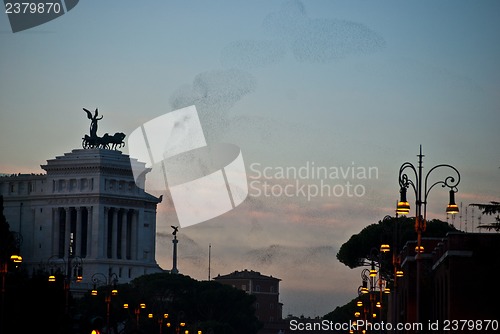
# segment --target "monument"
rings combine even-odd
[[[117,132],[112,136],[107,133],[100,137],[97,135],[98,121],[102,119],[103,117],[98,118],[98,109],[96,108],[93,115],[89,110],[83,108],[91,122],[90,129],[90,135],[85,135],[81,146],[85,149],[103,148],[104,149],[115,149],[123,147],[125,144],[123,140],[125,137],[125,133]]]
[[[170,273],[177,274],[179,273],[177,266],[177,248],[178,240],[176,235],[177,235],[179,226],[170,226],[174,229],[173,230],[172,234],[174,237],[172,241],[173,245],[173,266]]]
[[[35,174],[16,174],[0,177],[0,193],[4,198],[4,213],[13,231],[18,232],[22,237],[21,254],[23,258],[23,266],[29,273],[41,269],[50,270],[54,266],[68,266],[72,259],[78,257],[83,273],[83,280],[78,284],[82,287],[91,284],[90,277],[95,273],[102,273],[107,276],[116,275],[122,284],[142,275],[161,271],[155,259],[156,229],[156,208],[161,199],[145,192],[144,188],[146,173],[136,181],[131,170],[133,165],[143,166],[146,165],[117,150],[124,145],[125,134],[118,132],[114,135],[98,135],[98,123],[102,118],[96,108],[94,113],[84,109],[91,121],[90,132],[83,137],[82,148],[48,160],[41,167],[45,173]],[[69,276],[74,271],[67,269]]]

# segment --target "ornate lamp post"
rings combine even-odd
[[[357,306],[363,306],[361,300],[362,296],[367,294],[369,295],[370,307],[369,312],[373,321],[377,317],[376,308],[378,309],[380,316],[380,321],[382,321],[382,314],[383,299],[384,294],[389,294],[390,292],[387,282],[382,276],[382,266],[384,254],[390,251],[390,246],[387,244],[381,244],[380,249],[374,248],[371,249],[370,254],[366,260],[370,260],[364,264],[370,267],[363,269],[361,274],[362,284],[358,289],[358,294],[361,304]],[[365,320],[368,320],[367,315],[367,309],[365,304]],[[378,294],[378,301],[376,300]]]
[[[110,313],[111,297],[117,295],[118,291],[116,286],[118,281],[118,277],[115,273],[111,273],[108,277],[101,273],[94,273],[91,279],[94,284],[93,290],[91,292],[92,296],[98,296],[97,285],[106,285],[107,289],[105,297],[106,309],[106,333],[110,333]]]
[[[0,321],[0,333],[2,333],[4,328],[5,301],[6,287],[6,276],[8,273],[9,262],[0,260],[0,266],[1,284],[1,301],[0,308],[1,306]],[[16,269],[22,262],[22,256],[14,254],[10,256],[10,260],[14,263]]]
[[[48,264],[50,268],[50,274],[48,278],[49,282],[56,282],[56,273],[63,275],[64,283],[63,287],[65,296],[65,314],[68,315],[69,311],[70,286],[72,281],[74,281],[77,283],[81,282],[83,278],[83,261],[80,257],[72,255],[71,245],[70,250],[68,254],[68,261],[56,255],[51,256],[48,260]]]
[[[397,205],[397,214],[406,215],[410,212],[410,206],[406,197],[407,189],[411,187],[414,191],[415,195],[415,230],[417,234],[416,260],[417,272],[416,292],[417,296],[416,315],[416,321],[421,321],[420,302],[421,293],[420,289],[421,281],[421,262],[424,249],[421,243],[422,232],[426,231],[426,212],[428,195],[433,188],[437,185],[449,188],[449,203],[446,209],[446,213],[453,214],[458,213],[458,207],[455,202],[454,194],[458,191],[457,186],[460,181],[460,174],[456,168],[447,164],[440,164],[433,167],[423,176],[423,161],[422,148],[420,145],[420,152],[418,156],[418,166],[416,167],[408,161],[401,165],[398,178],[400,189],[400,200]],[[429,177],[431,173],[437,169],[442,169],[444,168],[449,169],[453,174],[441,180],[429,185]],[[411,176],[415,178],[412,180],[406,172],[409,171]]]
[[[141,302],[134,308],[134,312],[136,324],[137,329],[139,330],[139,321],[140,319],[141,309],[146,309],[146,304]],[[124,309],[129,309],[130,307],[129,303],[124,303],[123,306]]]

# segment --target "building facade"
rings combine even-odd
[[[254,305],[255,309],[255,314],[259,320],[265,325],[260,333],[265,333],[269,332],[276,333],[283,327],[282,310],[282,303],[279,302],[279,283],[281,280],[272,276],[267,276],[255,271],[246,269],[242,271],[238,271],[225,275],[219,275],[213,279],[220,283],[230,285],[247,293],[255,296],[256,300]]]
[[[21,254],[23,258],[23,267],[30,272],[38,270],[59,270],[70,275],[74,272],[77,265],[83,272],[83,280],[78,284],[82,287],[95,283],[91,279],[96,274],[108,278],[114,277],[122,284],[142,275],[161,271],[155,259],[156,208],[160,200],[144,191],[145,175],[136,183],[132,171],[131,164],[142,164],[117,150],[94,148],[96,149],[77,149],[51,160],[40,167],[47,173],[37,174],[19,174],[0,177],[0,194],[4,199],[4,214],[13,232],[17,232],[21,239]]]
[[[415,249],[416,241],[408,242],[400,254],[402,262],[403,277],[397,279],[397,285],[392,294],[391,302],[389,306],[388,321],[392,323],[413,323],[420,322],[427,326],[435,324],[432,333],[445,333],[451,330],[457,333],[470,332],[469,325],[478,321],[483,325],[483,332],[496,332],[490,323],[490,330],[486,330],[487,320],[494,320],[498,321],[500,292],[495,287],[495,277],[500,268],[500,233],[473,233],[451,232],[443,238],[422,238],[422,244],[425,250],[421,259],[421,273],[417,276],[417,263]],[[420,280],[420,300],[417,302],[417,280]],[[468,321],[465,327],[460,330],[455,330],[453,323],[463,327],[463,321]],[[420,304],[420,314],[417,318],[417,308]]]

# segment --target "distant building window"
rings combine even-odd
[[[255,303],[255,307],[257,311],[259,308],[259,303],[257,303],[259,302]]]
[[[242,290],[246,291],[247,289],[246,290],[246,286],[244,283],[241,287]]]
[[[255,287],[255,291],[258,292],[260,292],[260,285],[256,285]]]
[[[271,286],[270,288],[270,292],[273,293],[275,292],[274,289],[275,291],[274,286]]]
[[[270,303],[270,305],[269,306],[272,311],[274,308],[274,303]]]

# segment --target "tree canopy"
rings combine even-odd
[[[254,303],[255,297],[231,286],[212,281],[198,281],[180,274],[158,273],[138,277],[128,284],[118,285],[118,296],[112,296],[111,305],[112,318],[110,322],[112,326],[124,326],[124,333],[131,333],[137,330],[146,333],[158,333],[161,319],[164,327],[168,321],[173,328],[181,323],[186,323],[184,328],[196,333],[199,329],[206,333],[211,329],[215,333],[230,334],[234,333],[253,334],[257,332],[261,325],[255,315]],[[87,295],[80,301],[79,309],[83,310],[83,318],[92,319],[99,315],[105,315],[104,305],[106,290],[101,293],[97,292],[99,297]],[[134,311],[143,302],[147,307],[141,311],[139,327]],[[128,310],[122,308],[125,302],[130,305]],[[152,320],[146,316],[151,313],[153,316]],[[164,314],[168,314],[168,318],[163,318]]]
[[[479,225],[478,228],[482,228],[484,229],[491,230],[500,231],[500,202],[491,201],[490,203],[486,204],[482,204],[476,203],[470,204],[470,206],[474,206],[479,208],[482,212],[484,214],[488,215],[492,215],[496,214],[495,220],[496,221],[490,224]]]
[[[3,197],[4,196],[0,195],[0,263],[8,263],[11,255],[19,255],[19,241],[18,237],[15,233],[10,230],[10,226],[6,219],[4,215]]]
[[[385,257],[388,263],[383,267],[392,269],[392,253],[396,246],[396,251],[400,251],[406,242],[412,240],[416,240],[417,234],[414,229],[415,219],[406,217],[394,217],[386,216],[385,218],[376,223],[367,226],[360,231],[360,233],[352,235],[350,239],[341,246],[337,254],[337,259],[342,263],[352,269],[364,265],[371,260],[369,255],[373,254],[373,249],[378,250],[381,244],[389,244],[392,250]],[[455,227],[445,222],[438,220],[431,220],[427,222],[427,227],[425,232],[425,236],[430,237],[444,237],[448,231],[457,231]]]

